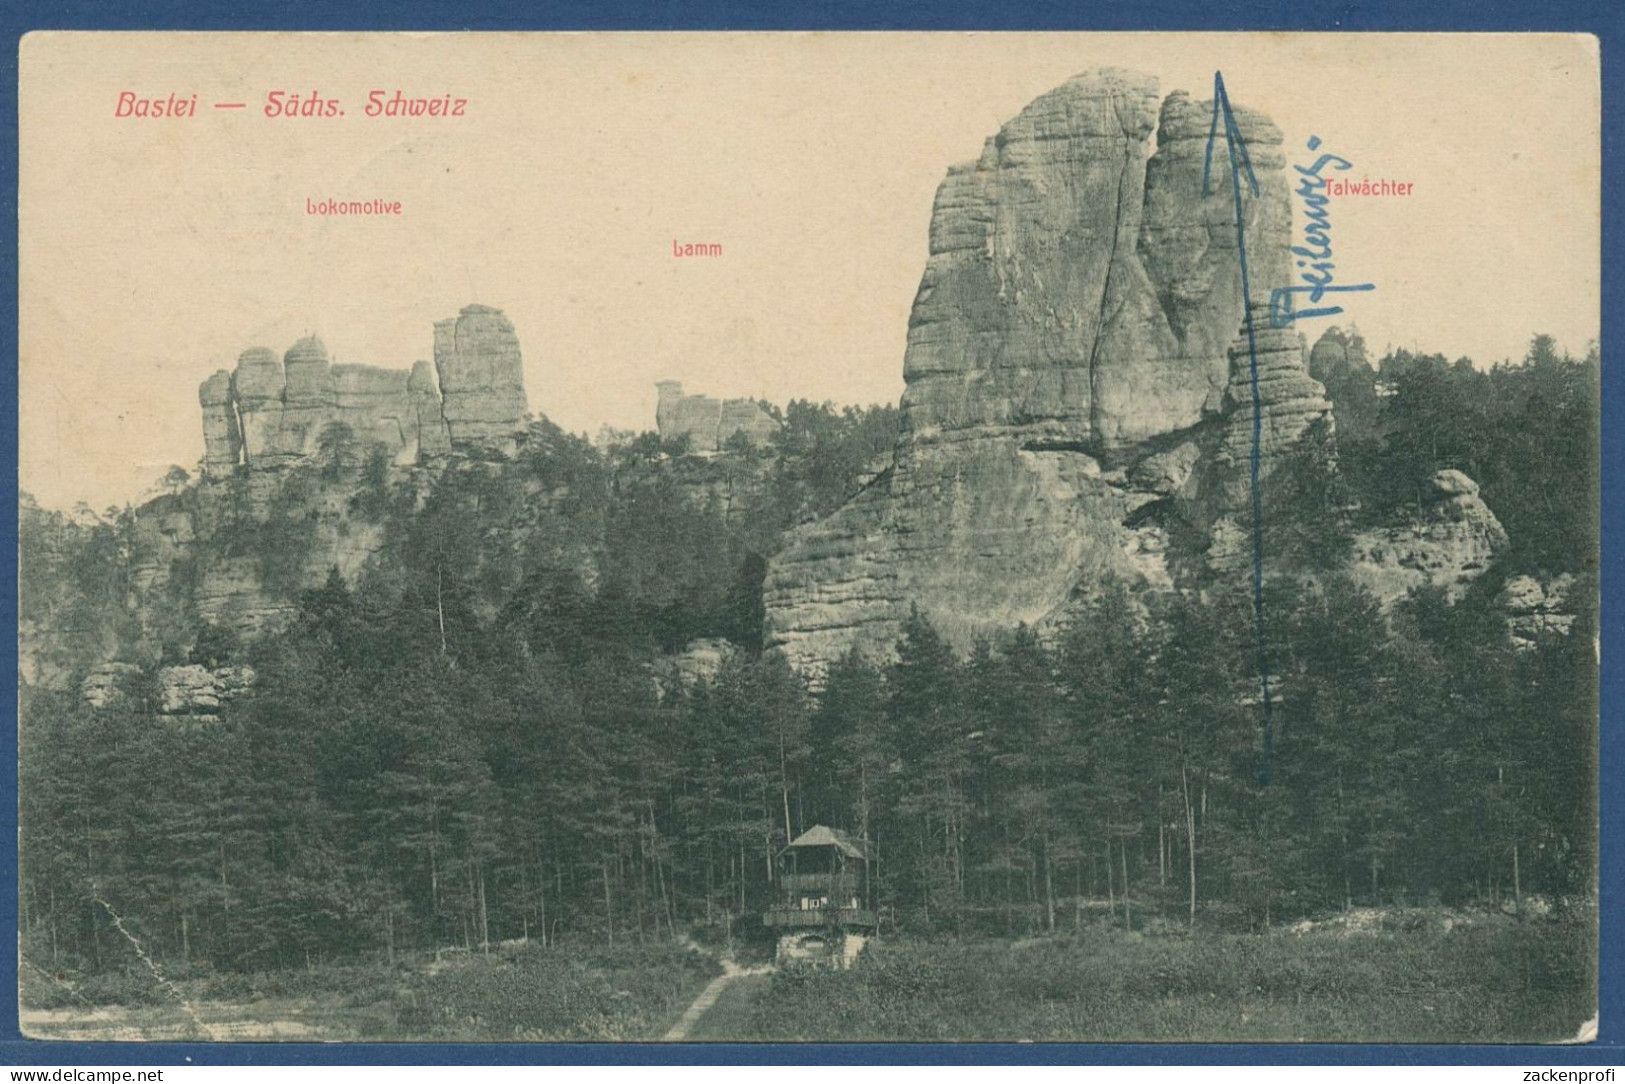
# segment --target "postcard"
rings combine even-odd
[[[525,1042],[873,1041],[1551,1043],[1594,1039],[1597,1013],[1600,77],[1597,39],[1567,34],[793,33],[33,33],[20,51],[20,1030],[38,1040]]]

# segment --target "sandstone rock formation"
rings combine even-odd
[[[205,451],[203,469],[206,476],[216,478],[229,475],[241,461],[242,442],[237,413],[233,402],[231,374],[221,369],[203,382],[199,390],[199,399],[202,410]]]
[[[1303,342],[1295,330],[1270,328],[1268,321],[1269,302],[1254,300],[1251,313],[1253,323],[1250,342],[1245,324],[1229,348],[1229,377],[1223,397],[1224,418],[1206,467],[1203,492],[1181,491],[1181,497],[1196,497],[1194,514],[1187,508],[1187,518],[1212,522],[1207,562],[1217,571],[1234,571],[1249,564],[1251,549],[1252,454],[1255,437],[1255,417],[1253,363],[1256,355],[1257,373],[1256,436],[1259,453],[1259,481],[1267,478],[1280,455],[1295,446],[1316,422],[1332,427],[1332,404],[1326,398],[1323,386],[1309,376],[1304,360]]]
[[[292,457],[284,452],[289,444],[298,442],[296,434],[283,435],[281,424],[285,376],[282,365],[272,351],[263,347],[253,347],[241,353],[231,377],[232,397],[238,413],[241,430],[243,463],[256,468],[267,468],[280,465],[301,453],[296,444]]]
[[[1173,94],[1158,115],[1156,80],[1132,73],[1105,70],[1079,77],[1038,99],[986,143],[979,160],[952,168],[937,194],[930,234],[930,256],[910,321],[904,404],[915,440],[949,439],[990,426],[1027,439],[1080,441],[1119,446],[1192,424],[1216,401],[1226,376],[1225,348],[1239,319],[1240,286],[1227,161],[1215,161],[1212,197],[1200,195],[1209,108]],[[1278,131],[1264,118],[1242,109],[1237,117],[1263,191],[1245,204],[1249,239],[1264,258],[1257,282],[1283,277],[1289,214]],[[1150,134],[1158,128],[1158,151],[1148,159]]]
[[[1187,483],[1200,450],[1180,449],[1180,434],[1222,411],[1232,371],[1228,347],[1244,317],[1228,157],[1215,155],[1211,196],[1202,196],[1203,154],[1212,107],[1175,93],[1159,107],[1155,79],[1109,69],[1080,76],[1034,101],[986,144],[978,160],[951,169],[937,194],[930,231],[930,255],[911,318],[905,359],[904,430],[890,468],[835,515],[799,529],[770,566],[765,590],[769,639],[803,669],[816,670],[854,645],[883,652],[914,603],[962,648],[979,632],[1059,619],[1070,602],[1108,577],[1164,585],[1167,537],[1154,522],[1130,517]],[[1285,278],[1290,216],[1279,132],[1261,115],[1238,109],[1237,118],[1261,191],[1243,204],[1255,293]],[[1280,374],[1283,434],[1312,390],[1283,370]]]
[[[264,522],[280,497],[282,513],[300,522],[302,564],[292,572],[303,587],[318,587],[332,569],[353,584],[384,541],[379,524],[350,514],[355,482],[302,486],[294,497],[286,469],[320,456],[338,457],[354,468],[375,448],[383,448],[397,468],[425,467],[455,456],[485,458],[511,456],[528,417],[519,346],[509,319],[496,309],[472,304],[454,318],[434,324],[434,363],[421,359],[409,370],[334,363],[321,339],[310,335],[294,343],[280,358],[263,346],[243,351],[234,370],[215,372],[198,389],[205,437],[204,481],[182,509],[150,503],[137,515],[129,607],[146,619],[162,599],[178,560],[195,555],[185,600],[200,619],[250,638],[285,626],[296,611],[287,582],[274,590],[265,583],[259,561],[212,547],[206,542],[243,512]],[[216,484],[230,478],[241,488]]]
[[[1505,529],[1479,496],[1477,483],[1458,470],[1443,470],[1433,477],[1433,501],[1412,521],[1362,532],[1355,537],[1355,560],[1350,574],[1385,605],[1403,598],[1422,586],[1442,586],[1450,599],[1459,598],[1469,581],[1479,575],[1507,544]]]
[[[414,363],[408,381],[408,389],[413,408],[418,440],[418,453],[420,458],[430,458],[449,454],[451,450],[450,436],[443,413],[438,382],[433,366],[427,361],[421,360]]]
[[[1555,635],[1566,636],[1571,632],[1577,618],[1570,608],[1570,598],[1575,582],[1571,575],[1564,574],[1549,578],[1521,575],[1510,578],[1497,596],[1497,603],[1506,611],[1508,628],[1514,644],[1531,649],[1545,639]]]
[[[667,690],[689,689],[701,682],[715,679],[727,663],[739,654],[739,649],[728,640],[717,638],[701,638],[689,642],[681,652],[662,659],[656,669],[657,687],[663,695]]]
[[[1159,305],[1180,345],[1178,364],[1166,365],[1176,380],[1196,367],[1208,376],[1208,410],[1231,376],[1227,358],[1243,314],[1233,199],[1227,151],[1223,143],[1215,144],[1209,197],[1202,192],[1203,167],[1212,117],[1212,103],[1192,101],[1183,91],[1174,91],[1163,104],[1158,126],[1158,151],[1147,164],[1146,198],[1139,243],[1140,259],[1156,289]],[[1233,112],[1260,191],[1255,199],[1244,173],[1243,219],[1254,300],[1268,297],[1269,288],[1289,278],[1287,244],[1292,225],[1281,132],[1263,115],[1237,106]],[[1136,367],[1141,388],[1160,376],[1154,368]],[[1161,432],[1159,419],[1153,415],[1151,432]]]
[[[1348,438],[1363,438],[1373,435],[1377,428],[1379,402],[1376,390],[1376,373],[1367,359],[1363,341],[1356,332],[1333,326],[1325,330],[1315,344],[1309,356],[1309,375],[1322,384],[1333,403],[1339,431]]]
[[[163,498],[146,507],[134,520],[134,543],[131,554],[130,586],[140,594],[162,589],[169,580],[174,563],[189,554],[196,539],[196,531],[193,517],[185,511],[173,507],[173,500]]]
[[[410,371],[351,364],[333,364],[323,343],[313,335],[299,340],[280,358],[262,346],[242,352],[233,371],[220,370],[204,381],[199,390],[205,440],[204,472],[208,479],[224,478],[243,465],[253,471],[274,470],[318,453],[327,440],[352,440],[365,449],[381,444],[398,463],[410,465],[455,452],[470,454],[510,454],[527,413],[519,347],[510,322],[499,310],[471,304],[456,318],[435,324],[435,365],[420,360]]]
[[[1296,331],[1268,327],[1268,301],[1253,301],[1251,343],[1245,326],[1229,348],[1229,376],[1224,395],[1226,422],[1215,460],[1225,476],[1227,502],[1239,506],[1250,498],[1251,462],[1255,434],[1254,397],[1254,361],[1256,357],[1257,436],[1262,472],[1269,470],[1269,462],[1296,443],[1315,422],[1329,419],[1332,408],[1322,385],[1309,376],[1303,357],[1303,343]]]
[[[246,666],[226,666],[213,669],[193,664],[162,668],[158,674],[160,714],[172,717],[189,717],[198,722],[215,722],[221,706],[243,695],[251,689],[256,679],[255,670]]]
[[[248,557],[219,557],[206,569],[196,590],[195,605],[198,617],[208,624],[229,628],[246,639],[285,627],[297,615],[297,607],[292,600],[274,597],[262,583],[257,562]]]
[[[127,697],[142,673],[141,668],[135,664],[115,662],[96,665],[82,679],[79,689],[80,697],[87,705],[98,710],[108,708],[117,704]]]
[[[157,702],[151,705],[158,715],[174,720],[185,719],[197,722],[215,722],[222,706],[246,694],[254,686],[256,672],[248,666],[224,666],[211,669],[199,664],[162,667],[156,673]],[[142,667],[131,663],[111,662],[92,667],[80,684],[80,697],[92,708],[103,710],[125,703],[137,692],[143,675]]]
[[[657,428],[662,442],[686,440],[689,453],[713,454],[725,447],[730,439],[741,434],[754,444],[765,445],[779,429],[781,425],[754,401],[747,399],[722,400],[701,395],[684,395],[680,381],[666,380],[657,383]]]
[[[333,418],[348,429],[348,434],[364,448],[377,444],[384,445],[407,464],[415,463],[420,442],[417,430],[417,410],[408,392],[409,374],[406,370],[395,370],[356,365],[334,365],[331,372]]]
[[[519,344],[509,319],[499,310],[481,305],[466,306],[457,318],[436,322],[434,329],[434,358],[447,433],[453,448],[511,455],[517,432],[522,428],[527,411]]]

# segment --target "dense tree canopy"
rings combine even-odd
[[[358,497],[385,539],[375,573],[298,592],[293,627],[252,643],[204,628],[175,650],[204,665],[252,664],[257,688],[208,724],[161,719],[150,687],[98,711],[70,691],[28,690],[22,723],[23,951],[44,967],[119,968],[132,960],[114,916],[158,959],[240,969],[512,939],[625,941],[671,937],[686,925],[752,922],[774,895],[773,855],[813,823],[843,826],[871,845],[875,902],[888,928],[1021,933],[1064,928],[1104,900],[1113,921],[1253,926],[1350,904],[1510,899],[1591,892],[1595,874],[1595,512],[1595,360],[1557,357],[1538,339],[1527,365],[1480,372],[1413,357],[1384,359],[1379,431],[1363,443],[1320,434],[1271,483],[1271,547],[1305,573],[1268,581],[1270,695],[1263,703],[1250,585],[1157,596],[1106,583],[1055,636],[1019,629],[962,657],[920,613],[908,620],[889,660],[842,659],[812,688],[760,642],[762,564],[783,531],[846,500],[896,434],[896,414],[791,404],[779,442],[699,462],[636,439],[605,450],[541,425],[512,465],[476,464],[391,488],[383,466],[352,455]],[[1342,572],[1350,526],[1413,498],[1418,483],[1448,465],[1476,477],[1513,538],[1509,567],[1581,573],[1571,634],[1515,649],[1486,585],[1453,604],[1427,591],[1387,615]],[[125,516],[91,523],[24,509],[23,620],[107,628],[123,622]],[[715,673],[691,682],[674,677],[667,656],[695,637],[724,637],[738,647]],[[289,575],[286,553],[267,559],[267,575]],[[297,551],[293,530],[260,543]]]

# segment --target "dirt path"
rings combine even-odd
[[[769,974],[772,969],[771,964],[747,968],[741,967],[730,958],[723,958],[721,962],[725,972],[707,984],[678,1020],[661,1039],[666,1042],[679,1042],[687,1039],[691,1031],[704,1015],[718,1000],[731,983],[742,978]]]
[[[718,1000],[690,1030],[686,1040],[691,1043],[720,1042],[748,1042],[760,1039],[757,1011],[760,1004],[770,996],[771,975],[760,974],[742,977],[727,986]]]
[[[215,1041],[332,1041],[349,1037],[343,1031],[298,1018],[300,1006],[288,1005],[284,1016],[265,1018],[272,1011],[263,1006],[221,1003],[205,1006],[201,1034],[198,1022],[181,1015],[171,1006],[144,1007],[102,1006],[83,1012],[75,1010],[21,1010],[18,1024],[23,1035],[35,1039],[91,1041],[140,1041],[189,1042],[204,1039]]]

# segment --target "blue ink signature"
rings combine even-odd
[[[1304,200],[1306,220],[1303,245],[1291,247],[1289,251],[1298,258],[1295,265],[1303,270],[1299,276],[1306,285],[1273,288],[1270,299],[1270,325],[1277,329],[1289,327],[1298,319],[1341,314],[1344,308],[1336,304],[1294,311],[1292,307],[1294,294],[1308,294],[1308,303],[1319,306],[1329,293],[1370,291],[1375,289],[1374,284],[1334,285],[1328,197],[1324,191],[1327,183],[1321,172],[1329,166],[1340,171],[1352,168],[1352,163],[1334,154],[1322,153],[1311,166],[1294,165],[1294,169],[1301,175],[1297,194]],[[1321,139],[1312,135],[1307,144],[1309,151],[1320,149]]]
[[[1230,168],[1245,333],[1248,345],[1252,416],[1250,467],[1252,521],[1255,652],[1260,683],[1263,720],[1263,759],[1256,776],[1261,783],[1269,784],[1273,765],[1273,719],[1263,580],[1263,510],[1260,483],[1262,414],[1255,325],[1252,312],[1249,267],[1246,251],[1241,176],[1244,168],[1252,197],[1259,198],[1260,190],[1243,137],[1230,104],[1221,72],[1215,72],[1213,111],[1204,159],[1202,194],[1205,199],[1212,194],[1212,162],[1221,122]]]

